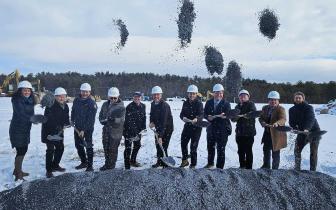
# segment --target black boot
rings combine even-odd
[[[76,170],[81,170],[79,169],[87,168],[88,164],[85,162],[86,163],[82,163],[75,167]]]

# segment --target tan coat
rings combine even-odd
[[[287,147],[287,134],[284,132],[277,131],[276,129],[272,128],[270,128],[272,141],[273,149],[273,151],[277,151],[283,148]],[[286,113],[285,108],[279,105],[275,109],[272,113],[270,123],[267,123],[273,125],[271,124],[277,123],[281,126],[285,125],[286,121]],[[267,105],[262,108],[262,114],[260,118],[259,119],[260,123],[265,122],[265,124],[268,120],[268,113],[271,107]]]

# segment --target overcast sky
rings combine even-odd
[[[171,73],[181,75],[209,77],[205,66],[203,50],[205,45],[212,45],[218,48],[224,57],[225,69],[230,60],[235,60],[242,65],[243,76],[275,82],[296,82],[300,80],[320,82],[336,80],[336,0],[317,0],[259,0],[255,1],[239,0],[195,0],[196,16],[191,45],[184,50],[178,50],[177,28],[176,21],[181,3],[177,0],[125,0],[121,1],[103,0],[92,1],[76,0],[20,0],[0,0],[0,73],[9,73],[18,68],[24,74],[45,71],[56,72],[75,71],[92,74],[98,71],[123,72],[151,72],[161,74]],[[274,9],[280,19],[280,28],[275,39],[269,42],[258,30],[258,12],[268,7]],[[111,21],[116,18],[121,18],[126,24],[130,34],[125,47],[117,54],[114,49],[120,38],[118,30]]]

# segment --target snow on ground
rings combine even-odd
[[[21,182],[15,182],[12,175],[14,158],[16,153],[11,147],[9,139],[9,126],[12,115],[12,110],[10,98],[0,98],[0,126],[1,130],[0,143],[0,191],[2,191],[17,186]],[[321,129],[329,131],[322,138],[319,149],[319,158],[317,170],[330,175],[336,177],[336,160],[335,155],[336,143],[335,139],[336,135],[336,129],[333,128],[336,123],[336,117],[332,115],[317,115],[318,122],[320,123]],[[30,176],[25,179],[29,181],[41,178],[45,178],[45,154],[46,146],[40,141],[41,131],[41,125],[33,125],[31,132],[31,142],[23,164],[24,171],[29,172]],[[182,102],[169,102],[173,115],[175,129],[169,147],[169,155],[173,156],[179,165],[181,161],[180,137],[183,127],[183,123],[179,118],[179,114],[182,106]],[[70,128],[65,131],[65,148],[62,160],[60,165],[66,168],[68,173],[75,172],[74,167],[80,163],[74,143],[73,134],[73,129]],[[138,161],[144,166],[138,169],[150,168],[156,161],[156,151],[154,141],[153,133],[148,129],[147,135],[142,140],[142,147],[139,152],[138,157]],[[95,154],[94,161],[94,167],[97,171],[104,163],[104,158],[102,142],[102,127],[98,121],[98,113],[103,102],[98,102],[99,109],[96,118],[95,130],[93,136]],[[294,162],[294,155],[293,155],[295,135],[288,134],[288,147],[281,151],[281,159],[280,168],[288,169],[293,168]],[[229,138],[226,148],[226,159],[225,168],[238,168],[239,164],[234,133]],[[257,131],[253,148],[254,154],[254,161],[253,168],[259,168],[262,164],[262,157],[263,159],[261,140],[263,130],[259,123],[256,123]],[[197,169],[206,165],[207,158],[206,141],[206,133],[204,128],[203,130],[198,149],[198,162]],[[302,169],[309,169],[309,146],[305,146],[302,155]],[[118,155],[117,168],[124,168],[123,157],[124,145],[122,140]],[[147,125],[149,120],[150,102],[145,102],[147,115]],[[35,110],[36,114],[43,114],[43,109],[36,105]],[[288,110],[292,105],[286,103],[285,108]],[[257,104],[257,108],[260,109],[264,104]],[[232,122],[233,130],[235,125]],[[129,103],[125,101],[125,106]],[[70,109],[73,104],[69,104]],[[59,175],[62,173],[53,173]],[[235,104],[231,104],[232,108]]]

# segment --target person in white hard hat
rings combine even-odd
[[[46,177],[49,178],[54,177],[52,172],[56,171],[61,172],[65,172],[63,171],[67,170],[59,165],[63,154],[64,148],[64,128],[70,125],[69,116],[69,108],[66,102],[67,93],[65,89],[61,87],[55,88],[55,99],[54,104],[50,107],[46,107],[44,114],[48,120],[46,123],[42,124],[42,131],[41,138],[42,142],[46,144],[47,148],[46,153]],[[52,136],[60,137],[58,138],[49,138]]]
[[[232,129],[230,120],[225,118],[225,114],[231,109],[231,104],[224,99],[224,87],[220,84],[215,84],[213,87],[213,92],[214,98],[207,101],[205,105],[204,112],[204,118],[208,120],[210,124],[207,128],[207,142],[208,158],[208,162],[205,168],[214,168],[214,160],[216,148],[217,148],[217,160],[216,167],[222,169],[224,168],[225,160],[225,148],[228,140],[228,136],[232,134]]]
[[[99,169],[102,171],[113,169],[114,170],[118,155],[118,149],[123,133],[123,129],[125,118],[125,107],[123,102],[120,98],[119,88],[113,87],[108,90],[108,100],[103,103],[101,110],[99,114],[99,120],[103,127],[103,145],[105,157],[105,164]]]
[[[76,149],[81,162],[81,163],[74,168],[78,170],[86,167],[86,171],[93,171],[93,154],[94,156],[93,150],[92,135],[94,130],[95,118],[97,111],[97,106],[95,101],[91,95],[91,86],[87,83],[83,83],[80,87],[80,95],[74,99],[71,114],[71,123],[75,128],[74,132],[75,144]]]
[[[31,82],[26,81],[21,81],[18,85],[18,89],[13,95],[11,100],[13,109],[13,113],[10,125],[9,131],[11,146],[16,149],[16,155],[14,163],[14,169],[13,174],[15,177],[15,181],[19,180],[23,180],[23,177],[30,175],[27,173],[22,171],[22,164],[30,142],[30,133],[32,124],[30,121],[30,117],[34,115],[34,106],[37,102],[34,99]]]
[[[197,95],[198,93],[198,88],[194,85],[190,85],[187,90],[188,95],[188,99],[183,103],[182,109],[180,115],[181,120],[185,122],[183,130],[181,136],[181,140],[182,162],[180,167],[185,167],[189,165],[188,156],[188,145],[190,141],[190,153],[191,163],[190,168],[195,168],[197,163],[197,151],[198,145],[202,130],[202,127],[196,126],[197,121],[202,121],[204,112],[203,107],[203,103],[199,100]]]
[[[151,92],[153,100],[151,104],[150,117],[150,123],[149,127],[151,128],[155,127],[156,131],[158,134],[158,138],[156,143],[157,157],[157,162],[151,167],[156,168],[161,166],[165,166],[161,160],[163,156],[162,150],[160,148],[158,144],[158,143],[162,144],[162,145],[167,156],[168,156],[168,148],[171,136],[173,132],[174,127],[173,126],[173,119],[171,111],[169,104],[162,99],[162,96],[163,92],[161,88],[162,87],[156,86],[154,87],[153,87]]]
[[[253,161],[253,151],[252,149],[254,141],[254,137],[256,134],[255,122],[255,118],[246,118],[242,117],[237,119],[232,119],[232,121],[236,122],[236,130],[235,128],[236,136],[236,140],[238,148],[238,152],[239,158],[240,168],[247,169],[252,169]],[[250,99],[250,93],[246,90],[241,90],[238,95],[239,99],[239,103],[234,108],[240,110],[240,114],[246,114],[250,112],[256,111],[256,107],[254,103]]]
[[[263,148],[263,153],[264,155],[263,160],[263,164],[261,168],[274,169],[278,169],[280,162],[280,149],[287,147],[287,134],[284,132],[277,131],[274,127],[282,126],[285,125],[286,119],[286,113],[285,108],[279,105],[280,95],[277,91],[271,91],[268,95],[268,105],[265,105],[262,109],[262,113],[259,119],[260,124],[264,127],[264,133],[262,138]],[[272,168],[271,165],[271,154],[272,156]]]

